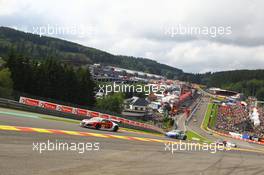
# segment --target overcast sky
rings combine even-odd
[[[40,28],[47,30],[45,35],[66,39],[77,43],[107,51],[114,54],[144,57],[182,69],[186,72],[201,72],[240,69],[251,69],[264,68],[264,0],[199,0],[129,0],[85,0],[81,1],[73,0],[45,0],[41,1],[33,0],[0,0],[0,26],[8,26],[31,32],[40,34]],[[183,32],[185,29],[197,27],[201,31],[221,28],[225,31],[214,36],[212,33]],[[51,31],[51,29],[58,30],[59,26],[68,32],[57,32]],[[50,32],[47,31],[50,26]]]

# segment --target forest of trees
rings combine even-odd
[[[11,73],[9,69],[7,68],[0,67],[0,97],[4,98],[8,98],[12,95],[13,89],[13,82],[11,78]]]
[[[96,106],[97,107],[100,109],[117,113],[121,113],[123,109],[124,94],[122,93],[112,93],[112,94],[105,96],[102,98],[97,99]]]
[[[181,76],[182,81],[183,80],[206,85],[209,87],[218,87],[230,90],[233,90],[242,93],[247,96],[254,96],[258,98],[260,100],[264,100],[264,70],[235,70],[233,71],[225,71],[212,73],[210,72],[202,74],[185,74]]]
[[[223,88],[232,90],[243,93],[247,96],[254,96],[258,98],[260,100],[264,100],[264,80],[263,80],[251,79],[253,80],[246,81],[242,81],[235,83],[230,83],[222,86]]]
[[[96,86],[92,79],[90,74],[89,69],[79,68],[75,68],[67,64],[63,64],[59,61],[54,59],[47,59],[43,61],[38,61],[29,59],[23,56],[19,56],[13,50],[6,61],[5,68],[6,71],[10,71],[11,74],[12,84],[14,91],[28,94],[40,97],[49,98],[63,101],[80,105],[91,106],[95,106],[95,91]],[[0,74],[1,77],[1,71]]]
[[[220,87],[236,91],[243,93],[247,96],[254,96],[258,98],[260,100],[264,100],[264,70],[234,70],[236,71],[232,71],[218,72],[210,74],[209,78],[208,79],[207,85],[213,87],[211,86]]]

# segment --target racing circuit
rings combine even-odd
[[[240,148],[229,151],[220,151],[214,154],[204,151],[177,151],[173,154],[165,149],[164,143],[168,141],[178,142],[177,140],[169,139],[161,135],[131,131],[122,129],[116,133],[112,132],[82,128],[75,122],[57,120],[56,116],[54,119],[47,119],[41,118],[42,114],[25,112],[3,108],[0,108],[0,174],[6,175],[13,174],[25,175],[32,174],[59,174],[63,175],[88,174],[111,174],[115,175],[136,174],[195,174],[199,175],[206,174],[264,174],[264,149],[253,146]],[[53,141],[76,142],[96,142],[100,143],[100,149],[96,151],[92,150],[81,154],[77,152],[63,151],[47,151],[40,153],[32,149],[32,143],[39,142],[47,142],[47,140]]]

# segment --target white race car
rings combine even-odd
[[[238,146],[236,144],[229,141],[225,141],[221,139],[218,139],[216,142],[217,145],[222,145],[228,148],[235,148]]]
[[[238,146],[236,144],[228,141],[226,141],[226,147],[231,148],[236,148]]]
[[[83,119],[80,124],[81,127],[91,128],[98,129],[106,130],[111,131],[117,132],[119,128],[118,124],[117,124],[114,122],[110,120],[98,117],[94,117],[90,119]]]

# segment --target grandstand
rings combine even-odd
[[[226,97],[231,97],[235,99],[239,99],[241,96],[241,94],[237,92],[228,90],[226,90],[218,88],[209,88],[208,91],[209,93],[215,95],[215,96]]]
[[[226,132],[235,132],[241,134],[248,134],[251,136],[255,136],[259,138],[264,138],[264,109],[263,105],[256,108],[251,105],[249,101],[248,104],[250,105],[243,105],[243,104],[238,102],[238,103],[231,105],[227,105],[225,104],[219,105],[215,128],[216,130]]]

